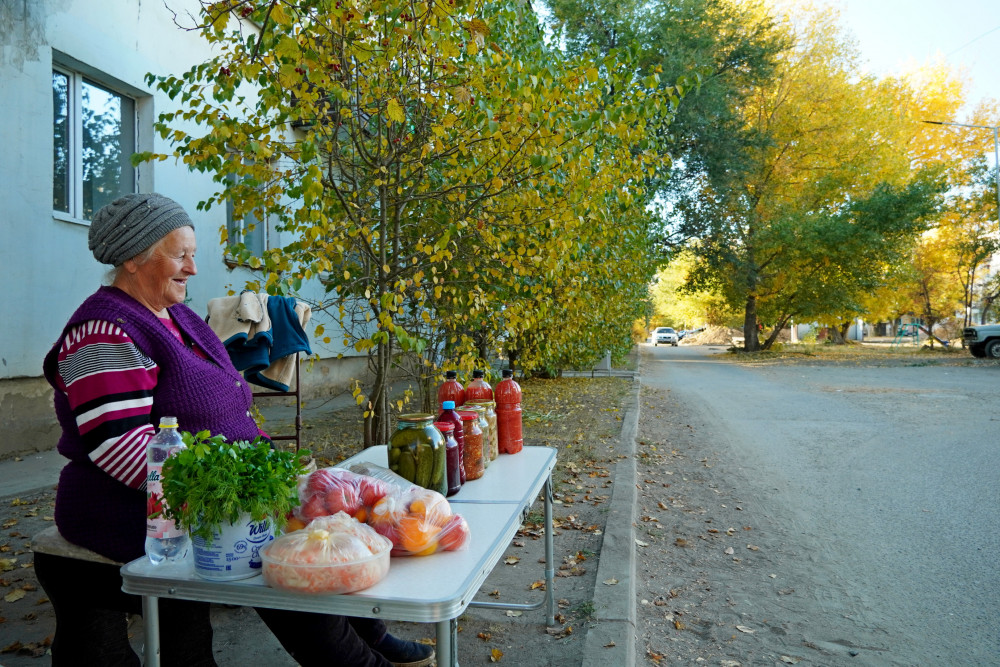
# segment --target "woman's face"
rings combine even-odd
[[[172,231],[154,245],[148,258],[140,264],[137,260],[129,260],[123,265],[130,277],[128,292],[154,312],[160,313],[165,309],[184,301],[186,294],[186,285],[188,278],[197,274],[195,261],[196,241],[194,230],[190,227],[186,226]]]

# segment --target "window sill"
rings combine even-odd
[[[68,213],[60,211],[53,211],[52,215],[54,220],[89,227],[91,221],[72,216]]]

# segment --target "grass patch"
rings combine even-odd
[[[974,363],[974,359],[968,351],[956,346],[945,348],[940,346],[930,347],[895,346],[878,344],[860,344],[853,342],[842,345],[815,343],[783,344],[780,349],[746,352],[739,350],[731,351],[727,358],[743,364],[796,363],[820,363],[854,365],[889,365],[896,366]]]

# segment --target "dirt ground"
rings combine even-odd
[[[610,470],[618,455],[614,449],[621,430],[621,419],[633,380],[615,377],[528,380],[522,383],[525,444],[557,447],[558,462],[554,477],[557,624],[546,629],[543,610],[520,612],[470,608],[459,620],[459,657],[463,664],[486,664],[497,661],[513,665],[534,665],[540,652],[552,657],[546,664],[571,666],[580,665],[587,626],[592,621],[593,593],[611,483]],[[50,664],[48,651],[55,625],[53,610],[32,572],[31,536],[52,524],[54,489],[26,496],[0,500],[0,666],[19,667]],[[536,502],[506,554],[485,584],[478,599],[533,603],[543,599],[542,503]],[[303,447],[310,448],[321,465],[337,462],[356,452],[360,422],[357,409],[331,411],[321,418],[312,417],[305,425]],[[433,642],[433,625],[393,624],[392,631],[405,637]],[[235,664],[226,660],[225,637],[217,636],[216,651],[219,665]],[[251,612],[246,622],[257,622]],[[283,425],[272,421],[275,430]]]

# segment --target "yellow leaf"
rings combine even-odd
[[[4,600],[10,603],[15,602],[25,597],[26,593],[20,589],[18,589],[11,592],[4,596]]]
[[[405,121],[405,114],[399,102],[394,97],[387,102],[386,115],[390,121],[401,123]]]
[[[492,648],[490,654],[490,661],[494,663],[499,662],[503,656],[503,652],[498,649]]]
[[[280,25],[286,25],[290,23],[289,17],[280,3],[272,3],[270,10],[270,18],[276,23]]]

